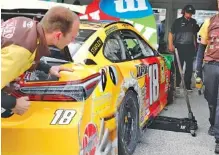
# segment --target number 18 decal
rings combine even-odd
[[[74,110],[70,110],[58,109],[60,110],[56,110],[55,115],[51,123],[51,125],[65,125],[70,124],[70,123],[75,115],[76,113],[76,111]]]
[[[159,78],[158,69],[158,65],[156,64],[152,64],[154,65],[150,65],[149,67],[149,71],[150,85],[149,83],[150,87],[150,105],[154,104],[152,103],[158,100],[159,96]]]

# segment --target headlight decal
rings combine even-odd
[[[109,69],[109,73],[112,81],[114,85],[117,85],[118,81],[118,75],[116,70],[114,66],[110,66]]]
[[[102,68],[100,72],[101,74],[101,81],[99,85],[101,92],[104,92],[106,87],[107,81],[107,77],[106,72],[107,74],[107,70],[105,67],[103,70]]]

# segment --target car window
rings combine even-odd
[[[61,50],[54,46],[50,46],[49,48],[51,52],[51,53],[50,57],[53,58],[69,61],[73,61],[73,57],[81,47],[84,43],[95,31],[95,30],[84,29],[80,29],[77,37],[76,37],[74,42],[72,42],[62,50]]]
[[[121,33],[122,40],[123,40],[126,47],[126,52],[130,55],[131,59],[139,59],[147,57],[154,56],[155,54],[151,47],[139,36],[132,31],[130,30],[122,30]]]
[[[103,52],[105,57],[111,61],[114,62],[120,62],[125,60],[126,58],[123,52],[121,45],[121,41],[119,41],[119,37],[115,34],[112,34],[111,36],[110,34],[106,40]]]
[[[80,29],[78,35],[75,39],[75,41],[69,44],[68,47],[72,60],[74,56],[83,44],[95,31],[96,30],[84,29]]]

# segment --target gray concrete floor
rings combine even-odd
[[[214,149],[215,145],[214,141],[214,137],[208,135],[209,121],[208,123],[209,114],[208,107],[203,95],[199,96],[197,91],[193,91],[189,96],[193,113],[195,116],[198,123],[199,128],[197,132],[197,136],[193,137],[188,133],[180,133],[169,131],[156,130],[152,129],[147,129],[141,141],[138,145],[135,151],[134,155],[214,155]],[[175,103],[167,107],[167,110],[164,110],[160,115],[180,118],[187,117],[188,113],[185,100],[182,95],[175,99]]]

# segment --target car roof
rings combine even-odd
[[[80,20],[80,27],[81,29],[85,29],[98,30],[99,28],[103,28],[107,25],[113,22],[114,21],[95,21],[83,20],[84,19]]]
[[[80,29],[84,29],[97,30],[101,28],[105,28],[111,25],[120,24],[125,24],[123,23],[128,24],[131,26],[133,25],[131,24],[126,22],[120,21],[102,20],[94,21],[96,20],[89,21],[91,20],[85,20],[81,19],[80,28]]]

